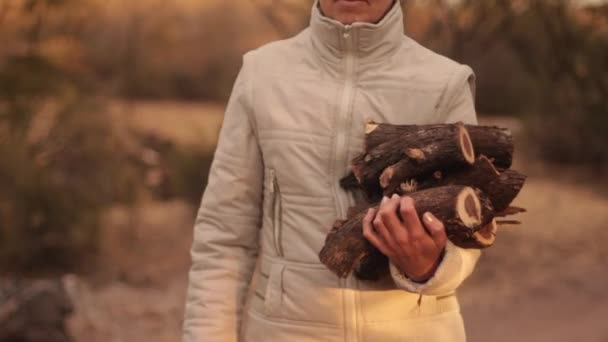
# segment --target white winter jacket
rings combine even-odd
[[[377,282],[357,281],[352,276],[340,280],[319,262],[318,255],[329,229],[337,218],[345,218],[347,208],[355,203],[355,196],[341,189],[337,181],[349,172],[349,161],[363,150],[365,123],[369,120],[399,124],[420,124],[454,122],[476,123],[474,104],[474,76],[471,69],[432,52],[404,35],[401,10],[398,1],[378,24],[360,23],[345,25],[323,16],[315,2],[309,27],[293,38],[268,44],[246,54],[227,107],[208,181],[196,219],[191,254],[192,260],[183,329],[183,342],[286,341],[430,341],[445,342],[466,340],[455,291],[472,270],[480,254],[479,250],[465,250],[448,243],[444,257],[434,276],[424,284],[412,283],[391,264],[391,276]]]

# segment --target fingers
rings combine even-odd
[[[394,195],[388,200],[384,200],[379,209],[378,214],[384,224],[389,230],[392,233],[402,227],[402,225],[397,215],[397,210],[399,206],[400,201],[400,197],[398,195]]]
[[[444,224],[439,220],[430,212],[426,212],[423,216],[424,225],[428,230],[433,240],[438,248],[442,249],[445,247],[447,240],[447,236],[445,230]]]
[[[381,237],[386,243],[386,245],[394,251],[400,251],[400,242],[394,237],[398,234],[397,231],[402,230],[400,240],[404,240],[407,241],[407,236],[403,237],[407,232],[403,227],[396,214],[399,203],[399,196],[395,194],[392,198],[384,197],[381,203],[376,216],[373,222],[373,225],[375,229]]]
[[[377,211],[373,208],[370,208],[367,213],[362,222],[363,230],[363,236],[373,245],[380,250],[383,254],[389,256],[391,252],[388,246],[384,242],[375,232],[372,225],[372,221],[375,216]]]
[[[406,196],[401,198],[399,210],[403,220],[403,224],[407,229],[410,239],[414,241],[418,241],[424,238],[426,234],[423,227],[416,210],[414,201],[410,196]]]
[[[413,198],[407,196],[402,198],[396,195],[391,198],[385,197],[377,209],[369,209],[362,221],[364,237],[385,255],[391,257],[407,258],[413,254],[418,255],[431,255],[439,250],[443,250],[447,241],[447,237],[443,223],[428,211],[422,218],[418,216]],[[402,219],[399,218],[398,211]]]
[[[389,204],[386,205],[386,215],[382,217],[383,221],[388,228],[390,235],[390,239],[396,243],[398,248],[403,251],[405,246],[411,241],[410,235],[406,226],[402,223],[397,214],[397,212],[399,209],[401,201],[401,197],[395,194],[391,198]]]

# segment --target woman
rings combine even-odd
[[[353,276],[341,280],[319,263],[318,253],[334,220],[345,217],[347,208],[355,203],[355,197],[339,188],[338,180],[349,172],[349,160],[362,151],[365,123],[369,120],[399,124],[419,124],[457,122],[476,123],[474,104],[474,77],[471,69],[431,52],[404,35],[400,3],[392,0],[318,0],[314,4],[309,27],[293,38],[268,44],[246,54],[227,107],[217,149],[195,225],[183,335],[183,341],[465,341],[465,335],[455,291],[473,269],[480,251],[460,249],[447,241],[442,224],[428,212],[421,218],[416,214],[413,201],[409,197],[385,199],[377,212],[370,211],[365,220],[365,237],[389,257],[391,274],[378,282],[357,281]]]

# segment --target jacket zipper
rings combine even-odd
[[[272,204],[273,212],[272,210],[273,228],[273,239],[274,247],[276,252],[279,257],[284,257],[281,241],[282,228],[281,217],[282,213],[281,200],[279,185],[276,179],[275,169],[270,169],[270,177],[271,181],[270,190],[272,197]]]
[[[346,65],[346,70],[344,84],[339,111],[339,117],[340,121],[337,126],[336,141],[336,157],[334,169],[337,177],[342,177],[337,173],[347,167],[346,157],[338,157],[338,156],[347,154],[347,146],[346,142],[347,138],[348,130],[350,126],[350,114],[349,112],[354,90],[354,66],[355,58],[352,45],[351,32],[351,25],[346,25],[343,32],[343,37],[346,42],[346,55],[345,59]],[[333,183],[336,188],[337,213],[341,218],[345,218],[345,213],[342,206],[349,200],[344,198],[337,181]]]
[[[350,111],[353,99],[355,87],[355,52],[353,48],[353,39],[350,25],[346,25],[342,33],[344,39],[346,44],[346,54],[345,58],[346,68],[344,83],[340,106],[336,137],[336,158],[334,168],[337,176],[342,176],[338,173],[347,167],[348,162],[347,158],[348,150],[348,146],[347,142],[350,128],[351,115]],[[340,280],[344,293],[345,305],[344,309],[345,319],[345,341],[358,341],[358,323],[356,299],[356,294],[354,290],[356,287],[356,281],[351,277]],[[345,218],[344,205],[348,204],[349,200],[338,186],[339,181],[335,181],[334,185],[336,188],[337,213],[341,218]]]

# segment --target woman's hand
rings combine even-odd
[[[424,227],[416,211],[414,200],[407,196],[401,197],[394,194],[392,198],[384,197],[377,211],[371,207],[363,220],[363,235],[411,280],[421,283],[432,277],[441,260],[447,239],[443,223],[428,211],[423,215]],[[401,220],[397,213],[400,212]]]

